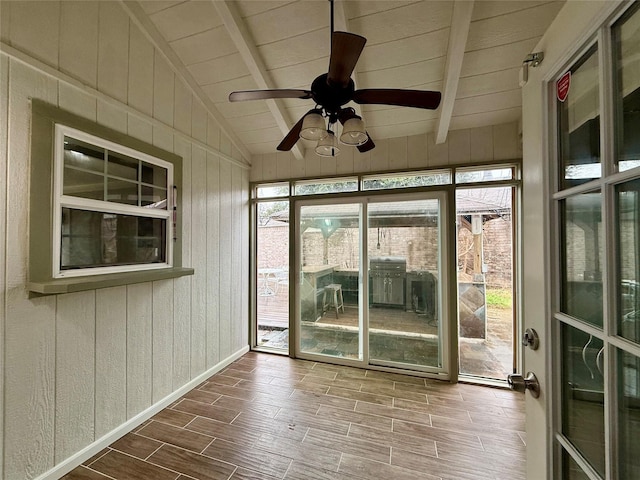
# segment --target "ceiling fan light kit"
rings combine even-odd
[[[367,40],[362,36],[346,32],[333,31],[333,0],[329,0],[331,4],[331,48],[328,72],[319,76],[312,82],[310,90],[292,89],[280,89],[258,90],[232,92],[229,96],[229,101],[261,100],[283,98],[312,99],[315,103],[316,107],[305,114],[291,129],[277,147],[278,151],[289,151],[300,138],[318,141],[315,152],[323,156],[336,156],[339,152],[336,135],[324,124],[326,116],[329,127],[339,122],[343,127],[340,139],[343,144],[356,146],[361,153],[367,152],[376,146],[366,130],[364,122],[352,107],[343,107],[351,101],[357,104],[378,104],[436,110],[441,102],[441,92],[403,89],[368,89],[356,90],[351,76]]]
[[[351,117],[343,125],[340,141],[347,145],[356,146],[363,145],[368,140],[368,136],[366,132],[364,121],[358,116]]]
[[[324,119],[318,111],[305,115],[299,137],[308,140],[315,141],[323,139],[327,136],[327,131]]]
[[[340,152],[338,145],[337,138],[331,130],[327,130],[327,135],[319,141],[315,149],[315,151],[318,155],[326,157],[333,157],[337,156]]]

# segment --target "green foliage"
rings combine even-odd
[[[502,308],[506,309],[512,307],[512,292],[508,289],[500,289],[497,288],[493,289],[487,289],[486,294],[486,303],[488,307],[498,308]]]

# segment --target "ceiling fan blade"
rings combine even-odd
[[[332,36],[331,53],[327,82],[331,85],[346,87],[349,83],[351,75],[354,69],[366,42],[366,38],[361,36],[346,32],[333,32]]]
[[[299,137],[302,127],[303,122],[305,117],[309,114],[317,111],[316,109],[312,109],[303,115],[287,134],[285,137],[277,147],[277,150],[282,151],[290,151],[299,139]]]
[[[364,153],[371,150],[375,148],[375,144],[371,138],[367,131],[368,140],[363,144],[356,147],[360,151],[358,152]]]
[[[411,90],[401,89],[361,89],[354,92],[353,97],[353,101],[359,104],[383,104],[427,109],[437,109],[441,100],[441,93],[434,91]]]
[[[293,98],[307,99],[312,98],[312,91],[296,89],[267,89],[265,90],[258,90],[236,91],[229,94],[229,101],[234,102],[239,101],[272,99]]]

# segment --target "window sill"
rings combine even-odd
[[[175,278],[194,274],[194,268],[181,268],[175,267],[164,269],[117,273],[101,275],[67,278],[28,282],[27,286],[29,291],[37,295],[49,295],[69,293],[145,282]]]

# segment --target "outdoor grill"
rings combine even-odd
[[[385,305],[403,306],[405,301],[404,295],[404,291],[406,271],[406,260],[404,257],[392,256],[382,256],[378,257],[371,257],[369,262],[370,268],[372,296],[372,304]]]

